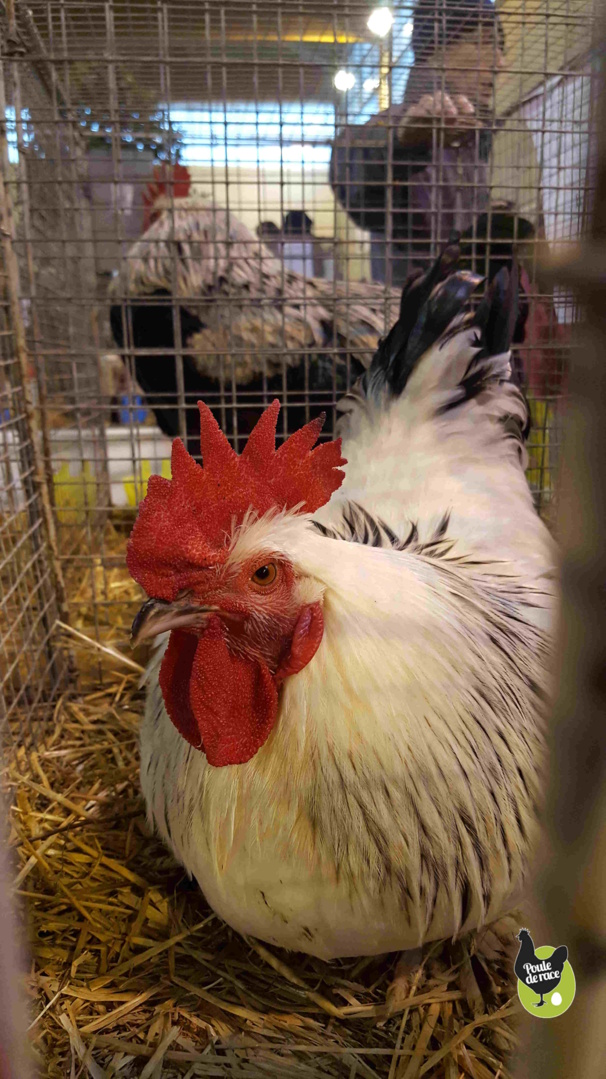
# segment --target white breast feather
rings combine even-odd
[[[303,948],[323,956],[369,953],[414,946],[423,938],[445,936],[497,914],[519,889],[529,848],[534,838],[542,739],[538,715],[546,686],[546,639],[531,623],[516,623],[516,640],[509,640],[514,603],[506,582],[495,576],[493,600],[485,590],[487,571],[479,584],[469,583],[469,572],[404,553],[364,547],[312,535],[305,523],[281,520],[268,527],[274,548],[282,542],[303,572],[314,577],[324,588],[325,636],[314,661],[284,686],[278,722],[265,746],[248,764],[215,770],[179,736],[166,716],[157,687],[150,696],[142,736],[142,785],[152,817],[181,862],[195,875],[213,907],[237,929],[291,948]]]

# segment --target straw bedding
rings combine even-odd
[[[21,898],[30,951],[31,1040],[41,1074],[53,1079],[84,1076],[150,1079],[203,1076],[265,1077],[278,1076],[419,1079],[424,1076],[448,1079],[506,1079],[508,1058],[515,1045],[515,1013],[518,1007],[512,968],[515,918],[453,944],[427,946],[420,964],[403,971],[391,990],[398,957],[393,955],[328,963],[243,940],[220,921],[147,827],[138,781],[138,726],[143,704],[136,671],[82,638],[66,633],[80,676],[79,683],[54,702],[54,712],[34,748],[14,728],[4,776],[12,800],[11,837],[16,869],[16,894]],[[74,629],[91,638],[91,594],[105,594],[122,606],[101,608],[97,616],[101,638],[122,652],[137,595],[117,557],[108,572],[98,564],[68,580]],[[114,533],[115,550],[123,549],[124,536]]]

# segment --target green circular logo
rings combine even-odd
[[[517,988],[520,1001],[527,1012],[539,1018],[556,1018],[564,1013],[570,1006],[574,1000],[576,989],[575,977],[571,966],[567,959],[561,964],[555,964],[562,969],[557,969],[550,961],[559,950],[547,945],[537,947],[531,961],[524,968],[525,983],[518,978]]]

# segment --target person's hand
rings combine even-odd
[[[444,126],[444,139],[448,145],[460,139],[462,133],[477,128],[481,123],[471,102],[464,95],[451,95],[440,91],[433,94],[427,94],[422,97],[408,109],[400,122],[397,133],[399,142],[404,145],[413,145],[427,141],[428,129]]]

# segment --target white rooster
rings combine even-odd
[[[204,405],[200,405],[203,468],[194,463],[179,440],[174,443],[172,481],[153,477],[129,543],[127,566],[150,597],[132,626],[135,641],[170,631],[148,667],[148,702],[141,733],[141,780],[150,818],[220,916],[242,933],[326,959],[415,948],[424,940],[449,937],[498,917],[519,895],[536,834],[543,762],[543,722],[549,695],[555,552],[548,532],[536,514],[524,475],[525,401],[510,380],[509,344],[517,312],[517,274],[503,269],[474,314],[467,302],[481,278],[456,271],[457,250],[450,247],[427,274],[404,287],[400,317],[356,389],[342,401],[343,460],[339,441],[313,447],[321,425],[315,420],[274,451],[277,401],[266,412],[238,457]]]

